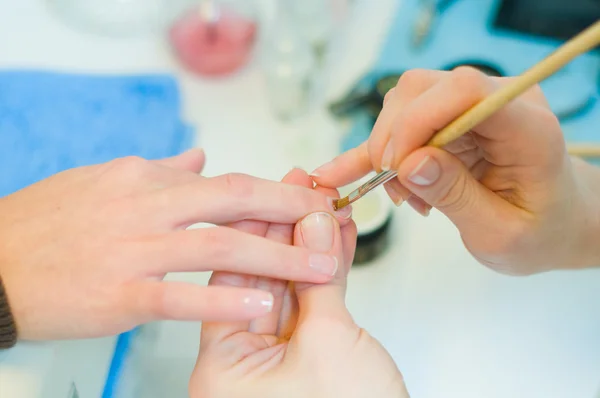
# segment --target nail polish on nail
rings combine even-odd
[[[390,170],[393,160],[393,145],[390,139],[385,147],[381,162],[381,170],[386,171]]]
[[[402,196],[394,186],[397,181],[393,180],[392,180],[385,184],[384,183],[384,188],[388,194],[388,195],[397,207],[399,207],[404,201],[403,197]]]
[[[431,156],[426,156],[415,168],[410,174],[408,178],[411,182],[417,185],[423,186],[427,186],[432,184],[440,178],[441,171],[440,167],[437,161],[430,157]]]
[[[338,262],[336,257],[323,254],[318,254],[317,253],[309,255],[309,264],[311,268],[317,272],[328,276],[332,276],[336,274],[338,267]]]
[[[391,99],[391,98],[394,94],[395,90],[395,86],[388,91],[384,97],[383,105],[385,106]]]
[[[327,253],[332,249],[334,236],[334,219],[329,213],[323,212],[318,212],[307,215],[301,222],[301,230],[304,246],[311,250],[321,253]]]
[[[274,303],[274,298],[272,293],[268,292],[257,292],[250,296],[244,298],[243,302],[245,306],[247,311],[254,313],[268,313],[272,311]]]
[[[431,208],[427,203],[417,196],[411,195],[406,201],[412,208],[420,214],[425,217],[428,217],[430,213]]]
[[[337,272],[338,264],[337,258],[323,253],[327,253],[332,250],[334,241],[334,235],[335,221],[329,213],[323,212],[309,214],[300,223],[303,243],[306,248],[317,253],[312,253],[309,257],[309,266],[314,270],[322,274],[333,276]]]
[[[327,199],[329,204],[335,215],[343,219],[350,219],[352,215],[352,210],[353,210],[351,205],[348,205],[339,210],[335,210],[333,206],[334,202],[338,200],[337,198],[329,197]]]

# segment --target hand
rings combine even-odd
[[[396,86],[386,97],[385,104],[368,141],[315,171],[312,178],[320,185],[330,187],[342,186],[361,177],[372,170],[395,169],[399,177],[386,185],[387,192],[398,205],[405,201],[425,216],[433,206],[446,215],[457,227],[468,250],[482,263],[504,273],[525,275],[560,268],[586,267],[600,264],[600,252],[596,241],[600,228],[600,205],[597,195],[591,195],[584,173],[577,171],[567,153],[562,131],[539,87],[535,87],[503,108],[464,136],[441,149],[422,147],[435,133],[509,80],[509,78],[491,78],[471,68],[460,68],[451,72],[415,70],[404,73]]]
[[[123,332],[145,322],[163,319],[190,320],[238,320],[251,319],[269,312],[273,299],[271,293],[251,288],[239,289],[223,286],[202,287],[186,283],[161,281],[166,273],[217,270],[248,273],[304,282],[323,283],[332,279],[338,260],[333,256],[283,244],[225,227],[185,229],[191,225],[202,222],[220,225],[246,219],[292,224],[307,214],[316,211],[333,212],[326,196],[310,189],[233,174],[212,178],[198,176],[205,162],[202,151],[191,151],[176,157],[159,161],[130,158],[120,159],[104,164],[65,171],[0,200],[0,273],[21,339],[54,339],[96,337]],[[348,224],[347,214],[337,212],[340,222]]]
[[[344,303],[346,277],[352,262],[356,239],[356,227],[353,222],[341,228],[328,213],[311,213],[295,226],[246,224],[247,229],[280,242],[308,248],[332,255],[344,260],[335,278],[327,284],[319,285],[303,283],[289,284],[283,281],[220,272],[213,274],[210,284],[214,286],[259,287],[273,293],[276,298],[273,312],[267,316],[248,322],[203,323],[199,356],[190,381],[190,397],[195,398],[248,398],[313,397],[317,398],[342,397],[366,397],[397,398],[408,397],[401,375],[391,357],[379,343],[355,324]],[[283,181],[312,187],[310,178],[303,172],[293,171]],[[329,190],[316,188],[325,192]]]

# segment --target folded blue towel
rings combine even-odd
[[[0,198],[35,182],[68,168],[105,162],[117,157],[133,155],[153,159],[171,156],[189,148],[193,142],[193,129],[181,120],[180,94],[176,80],[168,75],[125,76],[68,74],[39,71],[11,71],[0,71]]]

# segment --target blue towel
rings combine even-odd
[[[413,51],[410,45],[412,28],[422,2],[418,0],[403,0],[400,4],[379,56],[370,71],[357,82],[356,90],[372,87],[378,77],[415,68],[442,69],[459,61],[470,60],[483,60],[496,65],[508,75],[518,75],[556,49],[560,43],[552,40],[498,30],[492,27],[493,16],[499,4],[499,0],[462,0],[453,2],[439,20],[428,43],[418,51]],[[596,101],[599,74],[598,54],[586,54],[573,61],[561,71],[541,84],[553,110],[560,114],[568,113],[584,104],[590,104],[578,114],[563,120],[562,125],[567,140],[571,142],[600,142],[600,101]],[[366,115],[355,115],[354,124],[342,144],[341,151],[352,148],[368,138],[373,124]]]
[[[70,74],[39,71],[19,71],[9,70],[0,72],[0,197],[4,196],[58,172],[74,167],[105,162],[117,157],[133,155],[153,159],[171,156],[189,148],[193,142],[193,129],[181,120],[180,94],[176,80],[168,75],[123,76]]]

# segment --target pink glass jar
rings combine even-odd
[[[189,70],[199,75],[216,76],[231,74],[244,66],[251,59],[257,38],[258,26],[253,9],[248,3],[240,5],[224,2],[211,2],[212,8],[208,14],[200,7],[196,7],[190,10],[174,23],[170,31],[170,39],[176,55],[182,64]]]

